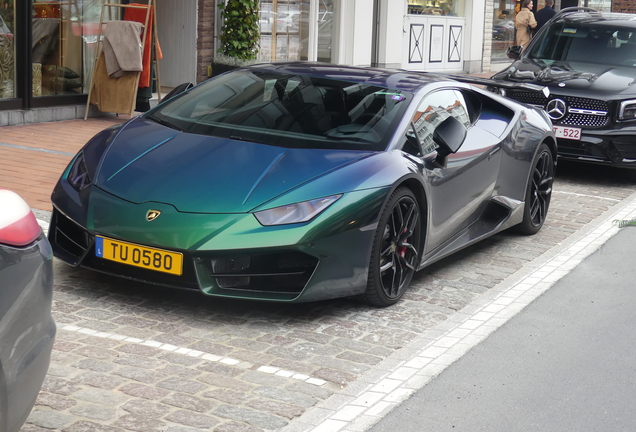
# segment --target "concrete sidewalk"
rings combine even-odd
[[[634,327],[633,312],[636,307],[636,292],[634,288],[636,269],[629,251],[636,240],[636,227],[628,227],[621,230],[535,301],[384,418],[372,428],[372,432],[395,430],[406,432],[437,431],[627,431],[634,430],[636,389],[634,382],[636,347],[633,334]]]
[[[544,254],[523,270],[524,276],[509,278],[478,298],[385,361],[395,360],[394,368],[383,375],[377,373],[362,377],[340,394],[337,401],[327,400],[323,405],[307,412],[283,432],[424,431],[580,431],[633,430],[633,401],[636,393],[632,377],[634,370],[633,358],[632,313],[636,298],[632,292],[634,267],[628,253],[636,232],[634,227],[620,229],[615,221],[636,220],[636,193],[597,221],[589,224],[550,254]]]
[[[110,116],[87,119],[0,127],[0,187],[12,190],[21,195],[33,209],[52,211],[50,196],[57,181],[71,159],[91,137],[103,129],[128,120],[129,116]]]

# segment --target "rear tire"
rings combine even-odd
[[[550,202],[554,177],[554,166],[552,153],[547,145],[544,142],[540,147],[532,166],[525,197],[525,201],[523,221],[516,228],[517,232],[526,235],[534,235],[540,230],[544,223],[546,218]]]
[[[418,202],[412,191],[405,187],[400,187],[393,192],[382,212],[376,231],[371,254],[367,288],[363,296],[366,302],[377,307],[385,307],[395,304],[404,294],[419,264],[420,252],[421,229],[420,210]]]

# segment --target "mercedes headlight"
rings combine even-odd
[[[261,211],[255,212],[254,215],[261,225],[268,226],[289,224],[306,222],[311,220],[321,213],[342,196],[341,194],[283,206]]]
[[[72,163],[67,178],[72,187],[78,191],[80,191],[88,187],[91,183],[91,181],[86,164],[83,152],[80,152]]]
[[[636,120],[636,100],[627,100],[622,102],[621,102],[620,106],[618,120]]]

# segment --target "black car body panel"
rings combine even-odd
[[[519,89],[497,90],[502,94],[519,102],[545,109],[557,130],[559,157],[564,159],[626,167],[636,167],[636,117],[632,115],[632,106],[636,107],[636,15],[613,13],[600,13],[587,8],[567,8],[558,14],[541,29],[524,52],[506,69],[494,75],[492,79],[501,83],[521,83],[542,85],[549,88],[550,95]]]

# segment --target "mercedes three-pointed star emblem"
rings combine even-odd
[[[562,119],[567,113],[567,105],[565,101],[561,99],[552,99],[545,105],[545,110],[551,119],[556,121]]]

